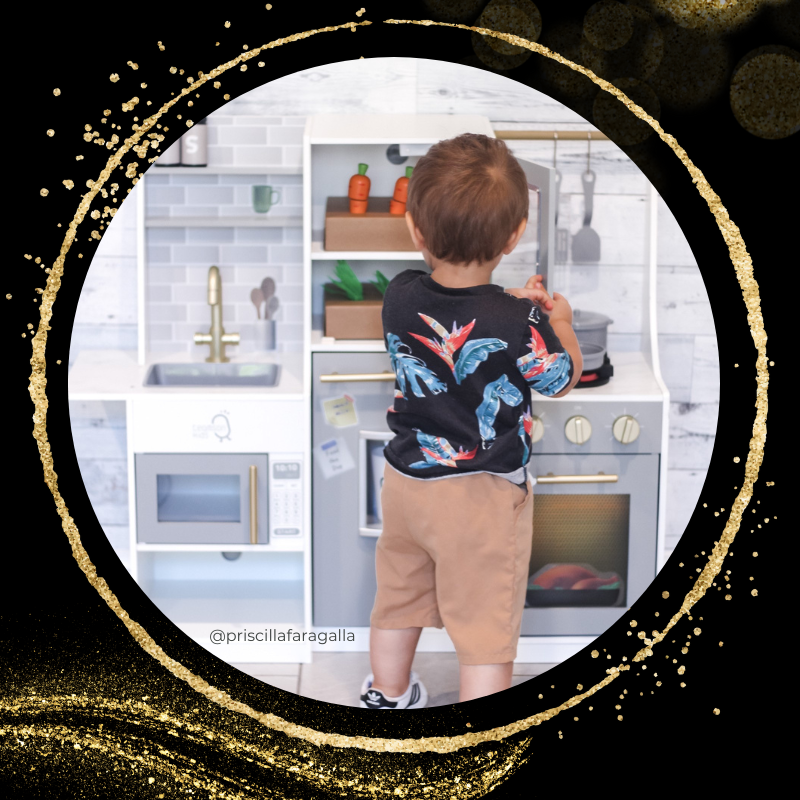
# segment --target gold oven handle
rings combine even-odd
[[[338,373],[326,374],[319,375],[320,383],[351,382],[360,381],[364,382],[391,381],[395,381],[396,375],[392,372],[384,372],[380,373],[341,374]]]
[[[257,466],[251,465],[249,468],[249,502],[250,544],[258,544],[257,506],[258,497],[257,474]]]
[[[578,484],[601,483],[613,483],[618,482],[618,475],[614,474],[607,474],[599,473],[595,475],[554,475],[551,473],[544,476],[537,476],[535,481],[539,484]]]

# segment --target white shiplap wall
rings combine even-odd
[[[210,164],[238,165],[299,163],[303,121],[307,115],[318,113],[457,113],[486,115],[498,128],[590,129],[585,119],[548,97],[496,74],[440,61],[388,58],[343,62],[300,72],[263,86],[229,103],[220,113],[210,116]],[[719,370],[715,331],[706,289],[688,244],[664,203],[659,204],[658,289],[659,346],[663,373],[671,394],[670,439],[667,510],[667,549],[672,550],[698,500],[713,446],[719,402]],[[615,320],[609,341],[618,349],[637,348],[640,312],[643,200],[647,180],[621,150],[608,141],[592,145],[592,168],[597,174],[594,226],[602,238],[601,265],[553,274],[550,287],[562,290],[574,306],[604,311]],[[135,265],[135,199],[130,197],[107,230],[90,268],[77,311],[69,362],[83,349],[90,347],[136,348]],[[117,405],[106,403],[72,403],[71,412],[82,475],[99,518],[114,543],[125,542],[125,501],[124,420]],[[583,203],[579,175],[586,165],[586,146],[579,142],[559,142],[558,163],[563,175],[559,225],[574,233],[581,224]],[[552,143],[509,142],[518,156],[552,164]],[[185,279],[185,264],[162,263],[162,278],[173,270],[179,283]],[[289,308],[286,334],[294,339],[297,309]],[[171,303],[163,292],[151,295],[150,303]],[[247,310],[245,299],[232,313],[242,321]],[[287,301],[297,292],[287,280]],[[250,288],[232,285],[234,295]]]

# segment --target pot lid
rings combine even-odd
[[[598,312],[586,311],[575,309],[573,311],[573,321],[572,326],[574,330],[591,330],[603,328],[613,323],[612,319]]]

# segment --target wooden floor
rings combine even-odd
[[[312,664],[244,663],[231,664],[241,671],[276,687],[316,700],[348,706],[358,707],[360,688],[364,678],[370,671],[369,654],[365,652],[343,653],[328,653],[314,652]],[[416,655],[413,667],[428,690],[429,698],[427,707],[450,705],[458,702],[458,663],[454,653],[422,653]],[[556,664],[525,664],[515,663],[512,685],[516,685],[547,671]]]

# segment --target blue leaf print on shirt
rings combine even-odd
[[[491,447],[496,435],[493,425],[499,412],[501,400],[510,406],[517,406],[522,402],[523,398],[522,394],[510,381],[507,376],[503,375],[498,379],[485,387],[482,403],[475,409],[484,449]]]
[[[490,353],[502,350],[507,347],[507,343],[495,338],[486,338],[466,342],[454,367],[454,374],[457,384],[460,384],[464,377],[475,372],[479,365],[487,359]]]
[[[402,397],[405,399],[406,381],[416,397],[425,397],[420,381],[434,394],[447,391],[446,385],[428,368],[423,360],[408,353],[400,352],[400,348],[404,347],[410,351],[410,347],[402,342],[398,336],[387,332],[388,349],[392,367],[396,374]]]
[[[516,363],[520,372],[531,387],[540,394],[550,396],[558,393],[568,385],[570,378],[569,372],[572,362],[568,353],[549,353],[543,339],[533,326],[529,326],[531,333],[531,342],[527,345],[533,352],[518,359]]]
[[[477,451],[477,445],[472,451],[464,451],[462,446],[457,452],[446,438],[425,433],[415,428],[418,441],[425,460],[412,463],[409,468],[422,469],[439,466],[457,467],[457,461],[474,458]]]

